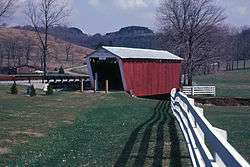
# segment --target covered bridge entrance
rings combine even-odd
[[[172,88],[179,88],[180,86],[181,58],[170,53],[166,51],[153,50],[147,49],[141,49],[118,47],[102,47],[87,57],[88,68],[93,88],[96,82],[97,90],[104,90],[105,86],[105,81],[108,80],[109,82],[109,88],[112,90],[122,90],[130,92],[137,96],[149,96],[169,94]]]
[[[100,90],[105,90],[106,82],[107,79],[109,82],[109,88],[112,90],[124,90],[121,77],[121,72],[120,72],[118,60],[115,58],[108,58],[104,59],[92,58],[90,61],[93,73],[94,73],[97,83],[97,88]]]

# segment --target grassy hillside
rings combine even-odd
[[[250,98],[250,69],[247,70],[231,71],[216,74],[197,76],[193,80],[199,85],[216,85],[217,91],[217,96],[226,97],[241,97]]]
[[[41,53],[40,44],[38,39],[35,33],[31,31],[11,28],[6,28],[0,27],[0,45],[1,43],[0,52],[0,66],[7,66],[8,62],[7,61],[10,55],[10,62],[11,66],[17,66],[20,64],[26,64],[26,58],[27,54],[30,54],[30,58],[28,65],[37,67],[41,67]],[[90,54],[94,50],[87,48],[72,44],[59,39],[49,35],[49,46],[50,44],[49,50],[48,65],[49,69],[53,69],[62,65],[67,68],[68,67],[81,65],[86,55]],[[68,54],[69,56],[67,61],[67,57],[66,50],[70,47]]]
[[[7,93],[8,87],[0,87],[0,166],[96,166],[125,166],[123,165],[132,166],[162,166],[191,166],[188,152],[181,132],[173,116],[169,111],[169,106],[168,102],[135,98],[132,98],[123,93],[115,93],[107,95],[101,94],[97,94],[70,92],[57,93],[52,96],[47,97],[42,95],[32,98],[23,95],[24,90],[21,90],[20,94],[16,96],[11,95]]]

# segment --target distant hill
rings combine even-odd
[[[83,33],[82,30],[79,29],[74,27],[68,27],[59,26],[52,28],[49,32],[49,34],[55,37],[71,43],[73,43],[80,46],[85,46],[84,43],[84,41],[88,39],[89,36],[88,35]],[[12,28],[24,30],[34,31],[34,29],[33,27],[28,25],[29,26],[17,26]],[[42,27],[41,29],[40,27],[40,31],[43,31]]]
[[[0,27],[0,67],[10,67],[31,66],[37,68],[41,68],[41,60],[42,56],[37,37],[34,32],[28,30],[24,30],[13,28],[8,28]],[[70,67],[75,66],[82,65],[84,58],[94,50],[88,48],[73,44],[53,36],[49,36],[49,41],[50,45],[49,52],[50,54],[48,58],[48,68],[51,69],[57,68],[61,66],[66,67]],[[75,29],[67,29],[71,32],[76,32]]]
[[[121,28],[119,31],[115,32],[108,33],[104,35],[96,34],[87,38],[84,42],[86,45],[93,48],[98,47],[98,45],[120,46],[126,47],[141,48],[157,48],[157,35],[151,30],[149,28],[136,26],[133,26],[129,27]]]
[[[101,45],[118,46],[128,47],[141,48],[149,48],[154,49],[159,48],[159,44],[157,43],[158,39],[157,41],[158,36],[150,29],[146,27],[134,26],[128,26],[130,27],[125,27],[120,29],[119,31],[108,33],[104,35],[98,34],[98,33],[94,35],[89,35],[85,33],[81,30],[77,28],[73,27],[56,27],[51,30],[50,33],[52,35],[63,40],[73,43],[77,45],[88,47],[94,49]],[[33,30],[34,29],[30,26],[18,26],[17,29]]]

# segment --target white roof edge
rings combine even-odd
[[[121,58],[122,59],[148,59],[155,60],[153,59],[160,60],[177,60],[182,61],[183,59],[167,51],[162,50],[144,49],[136,48],[118,47],[103,46],[102,49],[104,49]]]

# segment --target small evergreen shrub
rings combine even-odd
[[[11,94],[18,94],[18,89],[16,83],[14,82],[15,83],[11,86],[10,90]]]
[[[52,95],[53,93],[53,89],[51,84],[49,84],[46,92],[46,95]]]
[[[59,74],[65,74],[64,68],[61,66],[59,69]]]
[[[30,92],[29,93],[31,94],[29,94],[31,97],[36,96],[36,91],[33,85],[31,85],[30,88]]]

